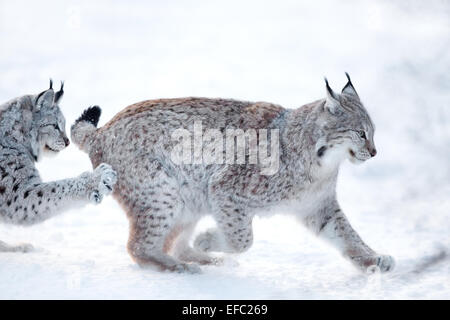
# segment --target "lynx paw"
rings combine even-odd
[[[208,252],[212,251],[212,242],[214,235],[210,232],[205,232],[199,235],[198,235],[193,244],[194,248],[202,252]]]
[[[223,263],[223,259],[219,257],[212,257],[206,254],[205,253],[190,247],[189,247],[181,251],[175,251],[174,253],[174,257],[175,257],[181,261],[186,262],[191,262],[196,263],[202,265],[220,265]]]
[[[0,242],[0,252],[16,252],[27,253],[33,251],[34,251],[34,249],[33,245],[27,243],[23,243],[18,245],[8,245]]]
[[[375,273],[379,271],[383,273],[388,272],[393,270],[395,266],[395,262],[394,258],[388,255],[380,255],[375,258],[375,263],[377,264],[372,265],[367,268],[367,273]]]
[[[170,268],[170,270],[178,273],[182,273],[197,274],[201,273],[201,268],[197,265],[195,264],[179,263]]]
[[[90,200],[95,203],[100,203],[105,195],[112,193],[114,185],[117,181],[117,175],[110,165],[102,163],[94,171],[94,176],[97,182],[96,186],[94,190],[90,195]]]
[[[34,246],[28,243],[23,243],[21,244],[20,244],[15,247],[16,251],[25,253],[30,252],[35,250]]]
[[[198,262],[201,264],[208,265],[220,266],[224,265],[224,259],[221,257],[210,257],[209,259]]]

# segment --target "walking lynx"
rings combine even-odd
[[[246,251],[253,242],[252,222],[253,216],[280,209],[289,211],[316,234],[332,243],[346,257],[362,270],[374,270],[378,267],[383,272],[393,269],[394,261],[390,256],[378,254],[364,243],[348,222],[336,199],[336,182],[340,163],[346,158],[355,163],[362,162],[376,155],[373,124],[347,74],[348,82],[340,94],[333,92],[326,80],[326,98],[295,109],[285,109],[277,105],[260,102],[256,103],[223,99],[193,98],[167,99],[144,101],[127,107],[101,128],[96,128],[101,109],[97,106],[89,108],[71,128],[72,140],[88,154],[94,166],[102,162],[110,163],[118,174],[118,182],[113,194],[128,214],[130,226],[128,249],[132,257],[142,266],[156,265],[163,269],[178,271],[199,272],[198,264],[207,264],[217,262],[207,253],[213,251],[234,253]],[[229,129],[256,130],[259,144],[267,131],[273,132],[266,146],[279,142],[279,148],[271,148],[270,157],[277,156],[275,170],[266,173],[262,162],[230,164],[219,157],[216,163],[201,163],[195,149],[193,163],[177,162],[172,155],[178,141],[173,141],[174,131],[181,129],[195,131],[198,120],[205,128],[211,128],[225,135]],[[197,235],[191,246],[189,241],[197,221],[208,213],[215,218],[218,227]],[[219,155],[235,145],[233,139],[230,145],[220,150]],[[210,146],[207,142],[203,147],[203,157]],[[250,160],[252,150],[245,152],[245,159]],[[199,134],[206,134],[202,128]]]
[[[50,88],[37,95],[25,95],[0,105],[0,222],[22,225],[32,225],[45,220],[72,207],[82,205],[90,202],[99,203],[104,195],[111,193],[116,180],[116,174],[109,165],[101,164],[91,173],[84,173],[76,178],[68,179],[46,183],[42,182],[34,163],[45,154],[56,154],[68,146],[69,142],[65,132],[65,120],[60,110],[59,105],[64,93],[62,83],[60,90],[55,93],[50,82]],[[0,241],[0,252],[11,251],[28,251],[33,247],[27,244],[17,245],[10,245]]]

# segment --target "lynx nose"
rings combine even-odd
[[[64,142],[66,147],[69,146],[70,142],[68,138],[66,137],[64,137]]]
[[[373,157],[377,154],[377,150],[374,148],[369,151],[369,152],[372,157]]]

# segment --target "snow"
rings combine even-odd
[[[49,78],[66,80],[66,95],[62,106],[69,126],[87,106],[98,104],[103,108],[102,124],[127,105],[149,98],[193,96],[228,97],[246,100],[275,102],[287,107],[295,107],[325,96],[323,76],[327,76],[333,89],[340,90],[346,82],[344,71],[349,72],[377,127],[375,138],[378,156],[359,166],[344,164],[339,180],[338,195],[342,206],[353,225],[367,243],[378,251],[395,257],[397,265],[393,273],[369,276],[360,273],[328,246],[317,239],[291,218],[282,215],[254,220],[255,242],[247,253],[227,256],[224,266],[204,267],[201,275],[175,274],[142,269],[132,262],[126,251],[128,231],[127,219],[118,204],[110,197],[98,206],[91,205],[71,211],[39,225],[27,228],[0,224],[0,239],[9,243],[30,242],[38,249],[30,254],[0,253],[0,299],[68,299],[419,299],[449,299],[450,201],[450,76],[448,72],[450,65],[450,6],[447,2],[331,1],[312,2],[284,1],[269,2],[215,1],[128,2],[96,1],[0,1],[0,71],[0,101],[45,89]],[[46,159],[37,166],[46,181],[77,175],[91,168],[87,156],[72,145],[56,158]],[[209,218],[198,227],[203,229],[213,224]]]

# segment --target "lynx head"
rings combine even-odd
[[[327,96],[324,105],[324,111],[320,120],[321,131],[322,135],[316,147],[318,157],[323,158],[331,157],[335,160],[349,159],[353,163],[361,163],[370,158],[375,156],[377,152],[374,143],[374,126],[351,81],[350,76],[346,73],[348,81],[342,90],[341,94],[335,93],[329,86],[327,79],[325,79]]]
[[[38,156],[42,154],[47,155],[54,155],[68,146],[69,142],[65,130],[65,119],[59,107],[59,103],[63,96],[64,92],[63,88],[64,84],[62,81],[60,90],[55,93],[52,87],[52,82],[50,79],[50,88],[33,97],[33,108],[35,113],[34,120],[34,126],[36,135],[33,148]]]

